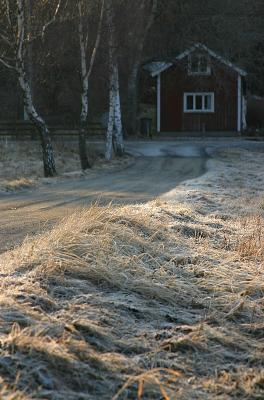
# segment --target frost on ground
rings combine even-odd
[[[127,156],[121,159],[115,158],[111,163],[107,163],[94,144],[88,151],[90,160],[93,165],[93,169],[85,172],[80,171],[80,163],[78,151],[78,142],[67,142],[69,143],[56,142],[53,144],[55,156],[56,166],[58,174],[58,178],[49,179],[43,178],[43,171],[42,152],[40,142],[33,140],[31,141],[2,141],[0,148],[0,192],[12,192],[32,188],[43,183],[55,182],[58,180],[83,176],[88,176],[93,175],[94,171],[119,169],[128,166],[132,161],[131,157]]]
[[[264,193],[263,154],[243,151],[223,152],[216,160],[211,160],[209,172],[200,178],[187,182],[163,198],[144,205],[120,207],[102,207],[93,206],[62,221],[50,232],[26,241],[21,247],[2,256],[1,264],[0,327],[0,399],[50,399],[54,400],[97,399],[263,399],[264,395],[264,295]]]

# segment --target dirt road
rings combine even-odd
[[[196,139],[172,141],[132,141],[126,143],[126,150],[137,158],[133,166],[118,172],[93,172],[92,176],[55,181],[53,183],[44,185],[37,189],[8,195],[0,193],[0,253],[17,245],[28,235],[34,234],[52,226],[57,220],[71,213],[78,207],[82,208],[96,201],[106,204],[112,201],[116,204],[146,202],[171,191],[181,182],[201,175],[204,171],[207,157],[213,157],[216,152],[228,148],[240,148],[257,151],[264,148],[264,142],[247,141],[238,138],[234,139],[206,139],[200,140]],[[99,142],[99,147],[104,145]]]
[[[205,166],[205,157],[188,157],[188,158],[162,156],[154,157],[139,157],[131,167],[119,172],[102,172],[94,173],[92,177],[75,178],[44,185],[35,190],[6,195],[0,195],[0,253],[17,245],[28,235],[34,234],[52,226],[57,220],[73,212],[76,207],[84,207],[95,201],[105,204],[111,201],[118,204],[127,203],[137,203],[149,201],[171,190],[178,184],[184,180],[196,177],[203,173]]]

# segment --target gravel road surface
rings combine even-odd
[[[5,251],[19,244],[26,236],[41,232],[45,229],[50,227],[61,218],[71,213],[78,207],[82,208],[96,201],[106,205],[111,201],[117,204],[138,203],[146,202],[170,191],[176,187],[180,182],[197,177],[205,171],[207,157],[213,157],[217,151],[227,148],[243,148],[256,151],[264,149],[264,142],[257,142],[238,139],[196,139],[192,140],[156,141],[137,142],[133,141],[126,143],[126,148],[129,153],[135,156],[135,163],[128,168],[118,172],[95,172],[92,177],[74,178],[43,185],[37,189],[13,194],[0,194],[0,253]]]
[[[20,243],[27,235],[31,235],[50,227],[59,219],[71,213],[78,207],[82,208],[96,201],[106,205],[111,201],[117,204],[138,203],[147,202],[172,189],[184,180],[196,177],[203,173],[205,166],[205,159],[198,157],[179,158],[175,157],[157,156],[159,157],[139,157],[131,167],[119,172],[96,172],[92,177],[74,178],[42,186],[34,190],[8,194],[0,195],[0,253],[5,251]]]

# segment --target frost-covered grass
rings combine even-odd
[[[92,206],[63,220],[51,231],[25,241],[22,246],[2,256],[1,262],[0,329],[1,354],[0,359],[0,397],[4,399],[172,399],[264,399],[263,349],[264,309],[264,254],[263,249],[264,237],[263,154],[240,152],[232,155],[226,153],[211,161],[210,169],[203,177],[187,182],[163,198],[143,205],[119,207],[104,207]]]
[[[2,140],[0,144],[0,192],[10,192],[32,188],[44,181],[43,176],[42,151],[39,141],[32,140],[30,141],[7,141]],[[81,175],[80,164],[78,150],[78,142],[53,142],[56,166],[58,174],[57,179],[73,178]],[[115,159],[110,163],[105,162],[103,157],[95,146],[91,146],[87,149],[90,161],[93,165],[93,170],[87,170],[86,175],[93,173],[92,171],[96,171],[114,169],[131,164],[131,157],[127,156],[121,159]]]

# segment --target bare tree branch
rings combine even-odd
[[[89,79],[90,76],[92,71],[96,55],[100,42],[102,30],[103,17],[104,13],[105,4],[105,0],[102,0],[101,10],[99,23],[97,33],[97,35],[93,51],[91,57],[90,62],[89,69],[87,73],[87,78]]]
[[[6,61],[1,57],[0,58],[0,63],[9,69],[16,70],[16,67],[13,66]]]
[[[13,25],[12,24],[10,9],[10,7],[9,0],[5,0],[6,10],[6,16],[10,27],[11,29]]]
[[[83,26],[83,21],[82,23],[83,17],[82,4],[81,0],[78,0],[78,4],[77,4],[79,16],[79,35],[81,35],[83,43],[82,45],[83,45],[84,52],[86,53],[88,45],[88,29],[85,37]]]
[[[0,33],[0,37],[4,43],[8,45],[10,47],[12,47],[13,44],[8,37],[8,36],[1,32]]]
[[[17,0],[18,13],[17,14],[17,51],[16,60],[23,60],[24,47],[25,31],[25,18],[23,4],[22,5],[22,0]]]
[[[54,23],[55,22],[61,8],[62,2],[62,0],[58,0],[58,2],[54,13],[53,16],[50,21],[49,21],[43,26],[42,33],[42,38],[43,38],[48,27]]]

